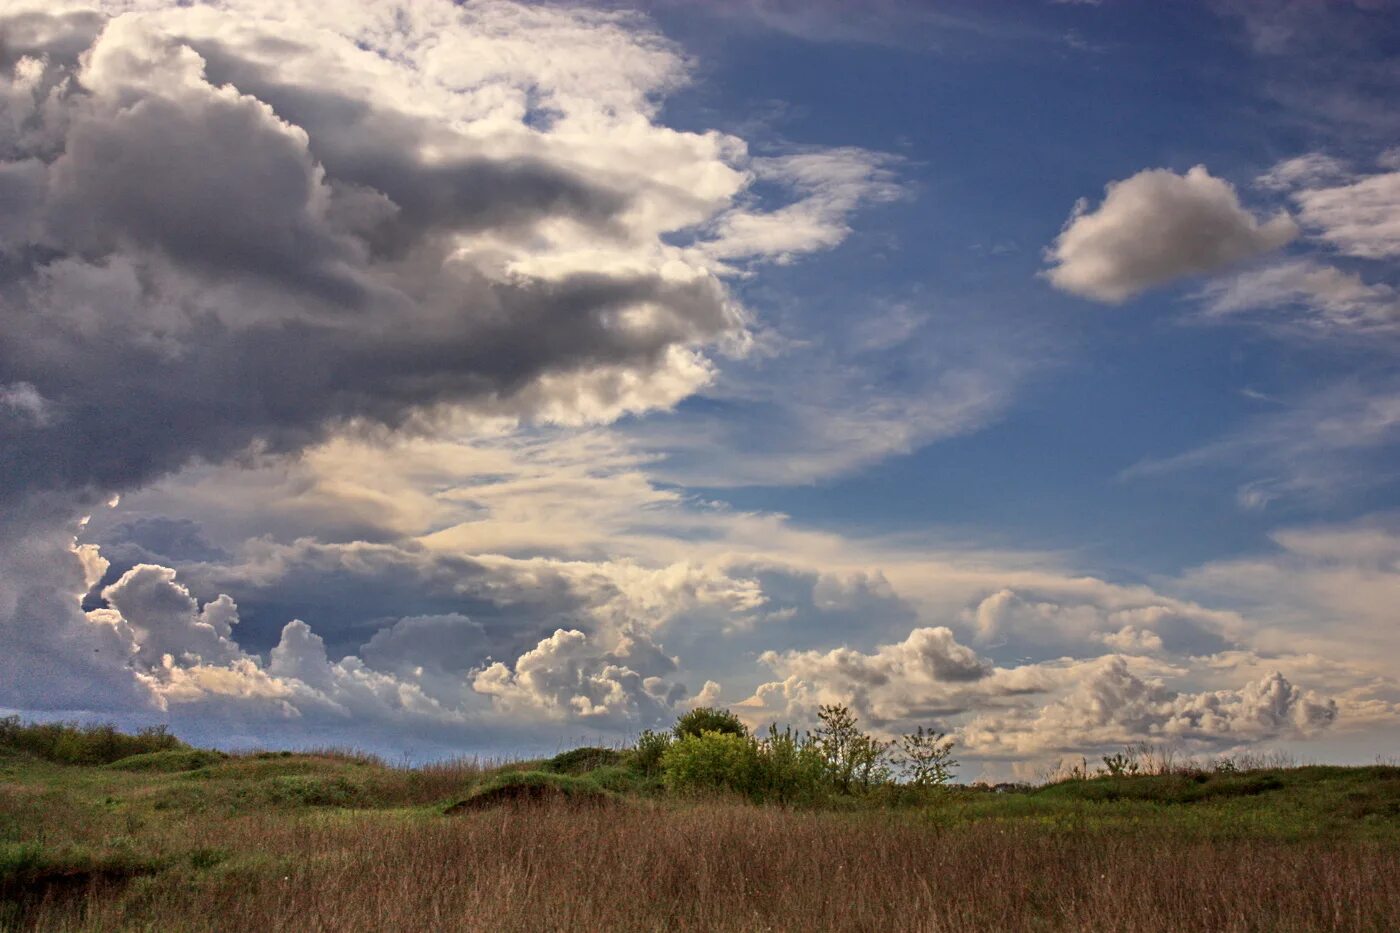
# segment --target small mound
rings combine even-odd
[[[540,770],[557,774],[574,775],[583,774],[595,769],[619,765],[625,756],[617,750],[600,747],[581,747],[558,754],[541,765]]]
[[[1258,796],[1283,789],[1286,784],[1275,774],[1267,773],[1245,774],[1213,774],[1201,772],[1193,774],[1145,775],[1125,777],[1101,777],[1088,780],[1071,780],[1040,788],[1032,793],[1049,797],[1065,797],[1098,802],[1133,800],[1170,804],[1191,804],[1227,798]]]
[[[484,784],[464,799],[447,807],[443,813],[452,814],[511,806],[550,804],[565,804],[571,806],[607,806],[615,800],[614,795],[585,779],[537,771],[504,774]]]
[[[223,761],[227,756],[220,752],[194,749],[151,752],[139,754],[120,759],[105,766],[109,769],[123,771],[173,773],[197,770]]]

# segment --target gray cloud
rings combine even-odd
[[[255,445],[272,452],[295,451],[353,418],[400,427],[431,406],[462,403],[511,416],[588,405],[597,388],[579,383],[603,371],[658,378],[676,362],[675,349],[697,347],[740,328],[722,285],[701,266],[679,277],[651,262],[615,273],[574,270],[546,276],[505,271],[500,251],[463,255],[461,237],[487,233],[498,239],[539,237],[541,225],[576,224],[614,242],[642,235],[619,226],[632,201],[599,175],[587,180],[549,144],[501,157],[482,150],[484,144],[430,125],[393,98],[339,97],[267,75],[265,34],[252,43],[198,44],[156,14],[111,20],[99,34],[92,15],[24,15],[0,21],[12,66],[0,81],[0,124],[21,128],[0,135],[0,200],[10,209],[0,232],[0,304],[6,314],[0,344],[0,383],[26,385],[51,404],[50,423],[0,421],[0,463],[6,500],[40,489],[106,492],[131,488],[198,459],[219,461]],[[276,50],[290,63],[325,53],[284,39]],[[665,394],[634,404],[670,404]]]
[[[1103,203],[1093,210],[1081,199],[1055,243],[1046,252],[1052,266],[1046,274],[1055,287],[1099,301],[1119,303],[1149,288],[1184,277],[1206,274],[1284,246],[1297,235],[1297,224],[1284,212],[1261,222],[1241,205],[1233,186],[1210,175],[1204,166],[1196,166],[1182,176],[1165,169],[1149,169],[1107,186]]]

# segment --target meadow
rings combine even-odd
[[[634,750],[581,749],[546,760],[505,763],[458,761],[420,768],[394,767],[373,757],[335,750],[230,754],[189,748],[158,731],[128,742],[114,733],[52,726],[46,739],[12,722],[0,731],[0,930],[817,930],[1392,931],[1400,928],[1400,767],[1178,768],[1160,774],[1082,775],[1034,787],[988,788],[941,783],[921,789],[894,783],[797,803],[754,802],[752,794],[681,792]]]

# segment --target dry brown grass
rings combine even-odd
[[[1357,841],[1214,840],[1147,831],[1130,834],[1056,830],[992,820],[941,828],[915,815],[808,813],[721,803],[638,803],[602,810],[550,806],[501,809],[446,818],[429,813],[250,815],[228,820],[174,824],[180,846],[199,845],[235,854],[216,867],[138,878],[123,889],[53,895],[27,912],[26,927],[45,930],[204,930],[259,931],[404,930],[852,930],[979,931],[1016,930],[1175,931],[1392,931],[1400,928],[1400,849]]]

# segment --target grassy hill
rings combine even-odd
[[[632,767],[627,753],[584,749],[546,760],[489,768],[469,761],[415,770],[390,767],[371,757],[337,752],[225,754],[166,743],[167,747],[79,764],[49,760],[44,751],[0,746],[0,929],[83,930],[676,930],[1400,930],[1400,767],[1320,767],[1094,778],[1005,791],[951,786],[920,798],[855,796],[798,809],[666,792],[659,778]]]

